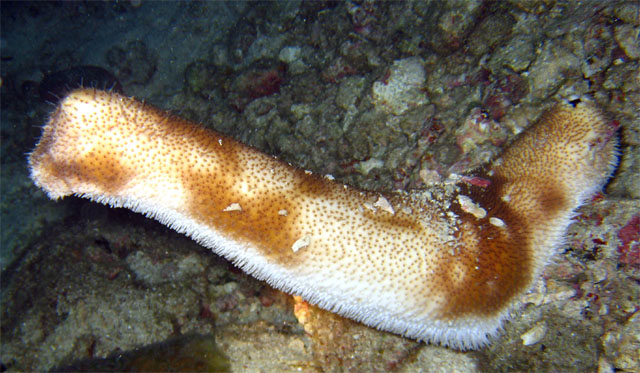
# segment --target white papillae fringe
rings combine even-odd
[[[389,311],[375,306],[375,299],[363,305],[361,300],[357,304],[348,297],[330,296],[328,292],[318,290],[319,279],[308,275],[295,274],[276,264],[268,261],[254,248],[229,239],[212,229],[196,222],[172,210],[159,208],[143,201],[132,199],[107,197],[93,194],[80,194],[78,196],[113,207],[129,209],[156,220],[174,230],[188,236],[200,244],[211,249],[217,254],[224,257],[249,274],[287,293],[299,295],[305,300],[322,308],[381,330],[385,330],[421,341],[437,343],[462,350],[475,349],[487,345],[491,339],[499,333],[502,320],[508,318],[506,314],[490,319],[446,321],[418,319],[411,319],[411,315],[389,315]]]

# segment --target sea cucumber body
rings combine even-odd
[[[514,142],[494,164],[479,176],[490,180],[488,187],[449,184],[418,192],[384,195],[355,189],[289,165],[224,136],[119,94],[80,88],[63,99],[44,128],[43,135],[29,159],[32,180],[54,199],[74,194],[116,207],[124,207],[143,213],[190,237],[240,266],[244,270],[282,290],[300,295],[321,307],[378,328],[414,338],[462,348],[474,348],[485,344],[497,331],[510,306],[530,287],[563,237],[575,209],[601,187],[611,173],[615,159],[615,138],[610,126],[595,107],[583,102],[575,106],[560,104]]]

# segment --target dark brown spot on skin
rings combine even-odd
[[[528,221],[499,198],[504,181],[493,177],[489,186],[485,188],[475,186],[463,185],[461,194],[469,196],[488,212],[486,217],[478,219],[468,213],[463,212],[458,204],[452,204],[451,210],[459,216],[463,222],[459,227],[458,241],[478,245],[471,250],[465,247],[441,261],[442,265],[434,277],[447,278],[456,265],[462,264],[465,269],[466,276],[463,281],[456,286],[455,282],[448,282],[448,298],[439,315],[442,319],[453,319],[471,315],[483,317],[497,315],[513,301],[514,296],[525,290],[532,279],[531,265],[534,252],[528,249]],[[504,228],[494,226],[488,220],[494,216],[500,218],[505,224]],[[485,174],[482,178],[489,178]]]

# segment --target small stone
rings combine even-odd
[[[640,27],[635,27],[626,23],[615,28],[615,39],[618,44],[628,57],[635,60],[640,58]]]
[[[287,46],[289,47],[285,47],[280,51],[279,56],[279,60],[290,64],[299,59],[301,55],[301,48],[296,46]]]
[[[547,325],[543,322],[539,322],[532,328],[528,331],[521,335],[521,340],[522,338],[523,345],[528,346],[538,343],[546,334],[547,330]]]
[[[374,206],[379,208],[393,215],[395,212],[390,202],[383,196],[379,196],[377,200],[374,204]]]
[[[305,351],[305,347],[304,343],[301,339],[297,338],[292,338],[289,343],[289,348],[294,351],[299,352],[301,353]]]
[[[441,182],[441,178],[439,173],[437,171],[424,168],[420,170],[419,174],[420,178],[425,185],[430,185],[435,184]]]
[[[494,225],[494,226],[502,228],[507,226],[506,225],[503,220],[500,219],[495,217],[490,217],[489,220],[490,224]]]
[[[426,73],[423,66],[423,61],[417,57],[405,58],[394,62],[387,77],[380,81],[376,81],[373,86],[372,93],[373,102],[375,106],[389,113],[396,115],[402,115],[410,109],[427,103],[427,98],[422,89],[426,80]]]
[[[231,281],[222,285],[222,289],[225,295],[226,294],[230,294],[234,292],[239,288],[239,284],[236,282]]]

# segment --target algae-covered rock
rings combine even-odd
[[[422,89],[426,79],[426,73],[423,66],[423,61],[418,56],[394,61],[387,76],[380,81],[374,82],[372,93],[374,105],[387,112],[397,115],[402,115],[410,109],[427,103],[427,98]]]
[[[213,78],[216,72],[215,66],[204,61],[197,61],[188,65],[185,71],[185,82],[189,90],[194,93],[206,98],[212,96],[214,91],[219,88],[220,82]]]
[[[567,79],[567,72],[579,70],[580,60],[566,48],[559,44],[552,42],[545,44],[544,48],[529,70],[530,87],[535,98],[544,98],[554,93]]]

